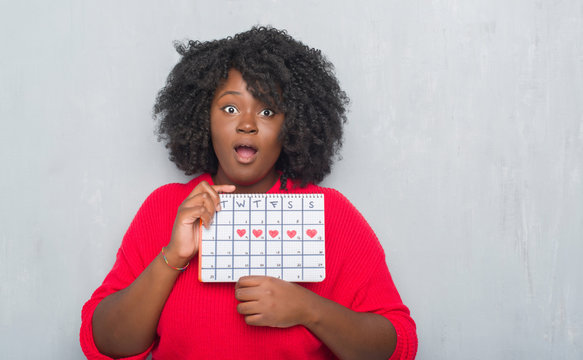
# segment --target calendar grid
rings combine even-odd
[[[231,252],[232,264],[234,264],[235,244],[236,243],[232,242],[232,250]],[[235,212],[233,211],[231,212],[232,218],[232,222],[234,225],[235,219]],[[233,226],[232,230],[232,234],[231,235],[233,240],[235,237],[235,229]],[[232,278],[234,278],[234,266],[233,266],[231,271],[232,275]],[[218,234],[217,237],[215,238],[218,242]],[[216,213],[215,216],[216,217],[217,217]],[[215,267],[215,271],[216,273],[216,269]],[[215,278],[216,279],[217,279],[216,275]]]
[[[324,194],[220,194],[222,210],[216,213],[210,229],[201,227],[199,254],[199,280],[205,282],[233,282],[246,275],[267,275],[290,281],[307,282],[323,281],[325,277],[325,245]]]
[[[249,263],[251,267],[252,265],[251,258],[252,254],[251,247],[251,240],[250,238],[249,240]],[[248,233],[249,239],[250,237],[251,233],[250,234],[251,226],[251,221],[249,221],[248,228],[249,226]],[[251,207],[249,207],[249,219],[251,216]],[[232,211],[235,212],[235,210]],[[251,275],[250,272],[249,275]]]
[[[301,259],[302,267],[302,273],[301,275],[303,280],[304,278],[304,241],[302,241],[301,244],[302,249],[301,251],[302,255]],[[302,198],[302,213],[301,211],[302,218],[302,222],[301,220],[302,226],[302,238],[303,238],[305,233],[304,230],[304,198]]]
[[[267,236],[268,232],[267,227],[267,222],[265,222],[265,226],[263,230],[265,235],[264,250],[264,262],[266,266],[265,267],[265,275],[267,275],[268,254],[267,245]],[[264,201],[264,216],[266,220],[267,218],[267,201]]]
[[[214,264],[214,277],[216,280],[217,276],[216,272],[217,266],[217,258],[215,255]],[[218,251],[218,243],[216,240],[214,243],[215,247],[215,251],[214,254],[216,255]],[[218,229],[219,228],[215,227],[215,231],[216,235],[215,234],[215,239],[218,239],[218,233],[217,235]],[[199,251],[201,251],[200,249],[199,247]]]
[[[281,253],[280,251],[281,256],[281,260],[280,264],[282,264],[281,271],[281,277],[283,280],[284,276],[284,270],[283,266],[284,262],[284,257],[283,240],[281,243]],[[284,224],[283,215],[283,211],[281,211],[280,214],[280,232],[282,235],[283,237],[283,228]]]

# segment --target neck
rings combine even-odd
[[[234,193],[265,193],[271,189],[276,183],[279,177],[279,173],[274,169],[273,169],[264,176],[258,180],[248,184],[235,181],[229,178],[220,167],[219,168],[216,174],[212,175],[213,183],[217,185],[235,185],[236,187]]]

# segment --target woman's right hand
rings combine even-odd
[[[205,181],[201,181],[193,190],[189,195],[181,204],[178,209],[173,228],[170,242],[165,249],[165,253],[169,263],[170,264],[177,267],[184,267],[195,256],[198,251],[199,235],[198,227],[202,225],[208,228],[213,218],[216,211],[220,210],[220,203],[219,192],[232,192],[236,190],[234,185],[211,185]]]

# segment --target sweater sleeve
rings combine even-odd
[[[130,277],[132,272],[129,268],[127,260],[123,254],[121,246],[118,251],[116,261],[112,269],[105,279],[101,286],[95,291],[89,301],[86,302],[82,309],[82,323],[80,333],[80,339],[81,347],[87,359],[94,360],[107,360],[113,359],[100,353],[95,344],[93,336],[93,330],[92,321],[93,315],[97,306],[105,297],[128,286],[136,278]],[[139,360],[146,359],[153,346],[153,343],[147,350],[140,354],[122,359],[133,360]]]
[[[336,192],[334,197],[338,196],[338,202],[334,205],[331,230],[332,241],[338,241],[343,247],[337,251],[340,255],[335,256],[340,261],[339,272],[335,287],[335,291],[342,304],[355,311],[374,313],[384,316],[391,322],[397,332],[397,343],[396,348],[390,360],[402,360],[415,358],[418,343],[415,323],[411,317],[409,309],[404,305],[390,274],[386,261],[384,251],[372,229],[357,209],[340,193]]]
[[[418,343],[416,331],[416,326],[410,315],[410,311],[402,302],[387,267],[384,257],[370,260],[370,276],[364,284],[357,292],[352,306],[355,310],[363,312],[371,312],[384,316],[391,322],[395,329],[397,336],[397,344],[394,352],[390,359],[397,360],[414,359],[416,354]]]
[[[103,299],[111,294],[127,287],[136,279],[155,257],[161,249],[170,239],[173,217],[176,214],[166,210],[174,205],[175,200],[170,197],[165,189],[171,185],[166,185],[154,191],[144,202],[137,213],[126,233],[117,254],[115,263],[101,285],[96,290],[82,308],[82,322],[80,332],[80,341],[82,350],[88,359],[112,359],[101,354],[94,343],[92,321],[93,315],[97,306]],[[152,344],[147,350],[140,354],[125,358],[131,360],[145,359],[155,344]]]

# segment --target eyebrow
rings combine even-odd
[[[230,95],[243,95],[240,92],[236,91],[226,91],[220,95],[217,99],[219,99],[223,97],[223,96]]]

